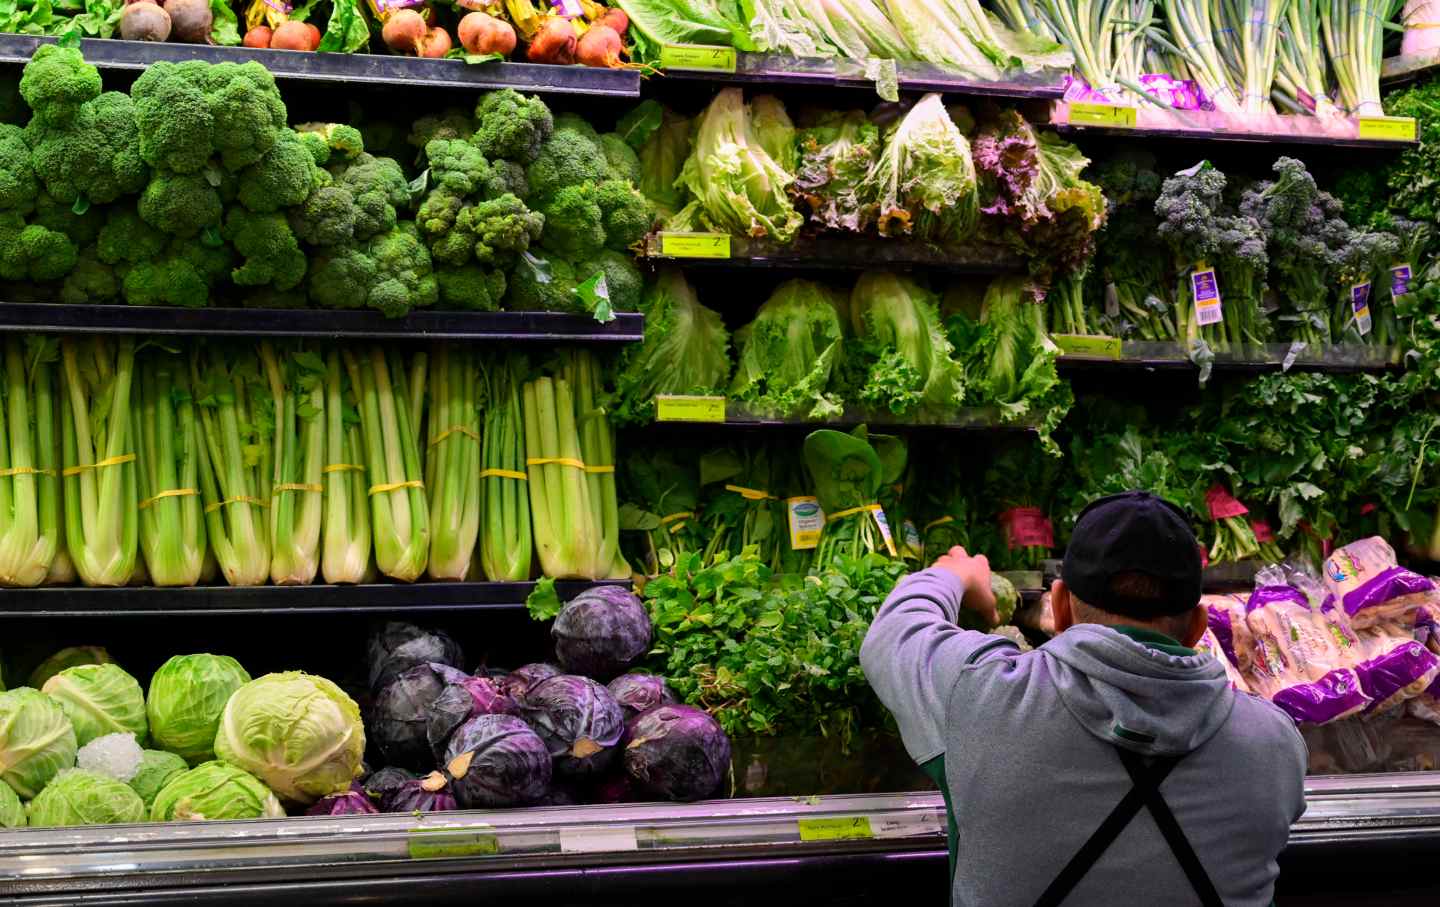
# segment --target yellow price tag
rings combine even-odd
[[[430,859],[496,855],[501,851],[495,834],[477,829],[457,828],[420,828],[411,830],[407,843],[407,852],[410,859]]]
[[[1137,125],[1137,111],[1135,107],[1085,102],[1076,102],[1069,105],[1069,125],[1078,125],[1102,126],[1134,129]]]
[[[726,400],[722,396],[656,395],[657,421],[722,423],[726,420]]]
[[[685,44],[670,44],[661,46],[660,59],[660,67],[666,69],[734,73],[737,66],[737,51],[732,47]]]
[[[685,233],[663,232],[659,234],[660,255],[667,257],[715,259],[729,259],[731,252],[730,235],[715,233]]]
[[[869,839],[874,837],[868,817],[859,816],[855,817],[798,819],[800,837],[802,841],[828,841]]]
[[[1122,345],[1120,338],[1100,335],[1053,334],[1051,338],[1064,354],[1114,360],[1121,359]]]
[[[1399,141],[1406,142],[1416,140],[1418,136],[1416,119],[1409,117],[1374,116],[1376,117],[1360,117],[1358,121],[1358,138],[1363,139],[1385,141]]]

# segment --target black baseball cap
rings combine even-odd
[[[1182,614],[1198,605],[1202,591],[1202,569],[1199,546],[1187,516],[1179,507],[1147,491],[1129,491],[1096,499],[1080,512],[1065,555],[1061,576],[1074,595],[1086,603],[1108,612],[1143,619]],[[1111,581],[1121,574],[1141,574],[1156,581],[1162,591],[1159,598],[1137,598],[1115,593]]]

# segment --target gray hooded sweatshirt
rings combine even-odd
[[[939,783],[949,809],[953,905],[971,907],[1030,907],[1134,785],[1116,753],[1117,746],[1145,756],[1184,756],[1159,789],[1226,906],[1263,907],[1271,903],[1278,871],[1276,857],[1285,846],[1291,824],[1303,814],[1306,747],[1289,717],[1261,698],[1233,690],[1218,663],[1157,633],[1087,624],[1074,626],[1033,652],[1023,653],[1008,639],[956,627],[964,583],[950,572],[931,568],[903,579],[881,607],[861,649],[862,668],[880,698],[896,717],[907,751]],[[1148,810],[1141,811],[1065,899],[1064,906],[1144,904],[1184,907],[1201,903]]]

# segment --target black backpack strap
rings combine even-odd
[[[1158,789],[1158,783],[1147,797],[1145,803],[1162,835],[1177,859],[1187,879],[1205,907],[1223,907],[1223,901],[1174,815]],[[1131,751],[1119,749],[1120,758],[1138,788],[1141,784],[1146,770],[1143,757]]]

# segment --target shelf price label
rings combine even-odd
[[[1372,328],[1372,318],[1369,306],[1370,295],[1372,286],[1369,281],[1352,286],[1350,290],[1351,301],[1357,332],[1362,336],[1368,335]]]
[[[1074,102],[1069,105],[1069,124],[1073,126],[1098,126],[1132,129],[1137,127],[1137,111],[1136,107],[1086,102]]]
[[[1358,138],[1366,140],[1410,142],[1417,139],[1418,135],[1416,119],[1409,117],[1371,116],[1366,117],[1361,116],[1358,121]]]
[[[715,233],[697,233],[663,232],[659,234],[660,255],[665,257],[711,259],[729,259],[731,254],[730,235]]]
[[[1190,277],[1196,309],[1197,323],[1203,326],[1219,323],[1223,320],[1222,303],[1215,271],[1202,262],[1196,266]]]
[[[807,842],[869,839],[874,837],[869,818],[864,816],[853,817],[817,818],[802,818],[797,820],[801,840]]]
[[[656,395],[657,414],[657,421],[668,422],[690,422],[723,423],[726,418],[726,399],[719,396],[671,395]]]
[[[406,842],[408,856],[412,859],[437,859],[494,855],[500,852],[498,838],[493,832],[480,828],[453,828],[412,828]]]
[[[1064,354],[1078,356],[1111,360],[1119,360],[1122,354],[1122,341],[1118,338],[1102,335],[1053,334],[1051,338]]]
[[[737,53],[734,47],[688,44],[669,44],[661,46],[660,59],[661,69],[734,73],[737,67]]]
[[[559,834],[560,845],[562,853],[585,853],[631,851],[639,850],[636,829],[631,826],[604,826],[586,827],[582,826],[561,828]]]

